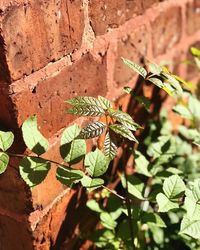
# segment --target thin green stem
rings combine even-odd
[[[107,190],[111,193],[118,197],[119,198],[124,201],[125,199],[126,201],[126,198],[113,191],[114,190],[110,189],[107,187],[103,185],[102,186],[103,188]]]

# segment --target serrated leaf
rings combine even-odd
[[[67,128],[66,128],[62,134],[61,141],[61,145],[65,145],[64,144],[72,142],[80,133],[81,129],[77,124],[75,124],[71,126]]]
[[[105,112],[103,108],[97,106],[89,105],[83,105],[79,106],[75,106],[70,109],[69,109],[66,111],[67,113],[81,116],[93,116],[91,117],[97,116],[101,116],[105,115]]]
[[[169,210],[179,208],[178,204],[170,201],[169,198],[162,193],[159,193],[158,195],[157,193],[156,200],[158,204],[159,208],[158,212],[168,212]]]
[[[144,187],[144,183],[138,178],[134,176],[127,176],[127,181],[126,183],[126,179],[124,175],[122,175],[121,178],[122,185],[125,189],[127,185],[128,194],[129,193],[135,197],[142,200],[144,199],[143,195]]]
[[[98,96],[98,100],[100,104],[100,105],[103,109],[107,109],[112,107],[112,106],[111,102],[107,99],[101,96]]]
[[[104,151],[105,156],[111,160],[114,159],[115,155],[116,157],[117,151],[117,147],[113,141],[112,141],[109,133],[107,133],[105,138],[103,151]]]
[[[163,186],[163,190],[165,194],[169,199],[176,198],[183,194],[186,188],[184,183],[182,179],[177,175],[173,175],[165,179]]]
[[[150,99],[146,98],[148,97],[142,96],[136,96],[135,98],[138,102],[144,106],[147,111],[149,111],[149,110],[151,103]]]
[[[9,157],[6,153],[2,152],[0,152],[0,173],[1,175],[4,171],[5,172],[6,169],[8,165],[9,161]]]
[[[181,220],[180,234],[186,234],[196,239],[199,239],[200,237],[200,220],[192,220],[188,218],[185,216],[184,215],[182,222]]]
[[[70,164],[74,164],[78,162],[83,158],[86,153],[86,145],[85,140],[81,139],[74,139],[71,143],[61,144],[60,151],[61,155],[65,162],[69,163]],[[62,141],[60,142],[62,143]]]
[[[86,154],[84,164],[89,175],[93,177],[97,177],[103,175],[107,170],[109,162],[105,155],[97,148],[94,152],[88,152],[90,153]]]
[[[97,121],[98,122],[94,122],[88,125],[84,128],[82,129],[80,133],[79,138],[87,139],[94,138],[99,136],[103,133],[105,128],[106,128],[106,125],[104,123]]]
[[[36,116],[31,116],[33,117],[30,117],[26,120],[25,121],[22,126],[22,132],[24,141],[26,145],[30,150],[38,155],[40,155],[46,152],[48,148],[49,144],[47,139],[40,133],[37,127],[37,120]]]
[[[98,213],[100,213],[104,212],[104,210],[100,208],[100,206],[98,202],[92,199],[92,200],[87,201],[86,205],[89,209]]]
[[[192,115],[191,113],[186,106],[180,104],[176,105],[174,108],[173,106],[173,111],[175,112],[184,118],[192,120]]]
[[[135,141],[137,143],[138,143],[137,139],[135,137],[129,129],[122,125],[114,124],[115,125],[111,125],[108,127],[116,133],[120,135],[125,138],[130,139],[128,140]]]
[[[148,82],[149,81],[160,88],[163,88],[164,86],[163,82],[161,82],[163,81],[158,78],[153,76],[153,77],[148,78]]]
[[[100,187],[104,184],[104,180],[100,178],[96,178],[92,179],[91,177],[84,175],[82,179],[81,178],[81,182],[82,186],[87,188],[95,190],[93,189],[98,188]]]
[[[109,213],[105,212],[104,212],[100,214],[100,219],[103,226],[109,229],[113,229],[117,226],[117,222],[114,220],[113,219]]]
[[[159,215],[155,213],[151,213],[143,212],[141,217],[142,223],[146,223],[146,224],[150,225],[152,224],[157,226],[158,227],[162,228],[166,228],[166,224],[165,223]]]
[[[161,71],[162,71],[162,67],[161,67],[158,65],[154,63],[151,63],[147,66],[149,66],[149,71],[154,74],[159,75],[160,75]]]
[[[98,106],[100,107],[101,106],[99,100],[97,98],[88,96],[77,96],[79,97],[75,97],[66,101],[68,103],[74,106],[86,106],[84,105],[88,106],[86,105]]]
[[[140,126],[134,121],[130,115],[124,112],[119,110],[109,109],[108,108],[108,112],[109,116],[113,117],[115,119],[123,125],[129,129],[133,131],[136,131]]]
[[[20,170],[20,174],[21,176],[28,186],[33,187],[39,184],[44,180],[47,175],[50,168],[50,162],[41,158],[31,157],[24,157],[20,163],[19,170]]]
[[[149,172],[148,168],[149,164],[149,161],[145,158],[146,157],[139,152],[140,151],[135,150],[134,153],[135,160],[135,164],[136,172],[140,174],[142,174],[146,176],[150,177],[153,175]]]
[[[137,64],[127,59],[122,58],[123,61],[125,65],[126,65],[137,73],[139,74],[144,78],[146,78],[147,74],[147,72],[144,68]]]
[[[79,182],[82,178],[84,174],[81,170],[72,169],[72,168],[65,166],[67,167],[62,166],[58,166],[56,173],[56,178],[63,184],[67,186],[71,187],[72,184],[75,183]]]
[[[0,149],[4,151],[5,151],[10,148],[13,143],[14,139],[14,134],[12,132],[8,132],[0,131]]]

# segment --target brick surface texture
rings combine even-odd
[[[163,59],[181,61],[187,57],[190,46],[200,46],[200,0],[182,0],[178,1],[170,0],[64,0],[0,0],[0,125],[6,130],[13,130],[17,136],[13,150],[20,153],[26,151],[19,129],[25,119],[33,114],[37,114],[40,130],[50,141],[50,148],[45,157],[60,162],[59,145],[60,138],[63,128],[76,121],[80,124],[84,124],[84,119],[77,119],[73,116],[65,114],[67,107],[65,100],[79,95],[95,96],[99,95],[106,96],[114,101],[120,98],[122,104],[126,102],[121,98],[123,86],[135,87],[138,76],[122,64],[121,56],[142,64],[145,58],[159,63]],[[20,177],[18,167],[20,159],[12,158],[9,166],[5,173],[0,176],[0,250],[32,250],[65,249],[72,250],[81,220],[90,224],[88,218],[80,215],[80,210],[76,210],[78,204],[83,201],[75,190],[70,190],[57,181],[55,177],[56,166],[52,165],[50,172],[44,182],[32,189],[27,186]],[[175,71],[192,78],[193,72],[190,66],[180,67],[176,66]],[[74,227],[70,227],[69,221],[71,214],[72,210],[74,218],[78,218]],[[149,87],[143,90],[147,95],[152,96],[153,90]],[[67,231],[67,235],[62,234]]]

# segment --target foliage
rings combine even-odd
[[[153,63],[148,63],[145,68],[123,57],[123,62],[143,78],[145,83],[153,84],[162,89],[174,98],[175,104],[172,110],[185,121],[179,126],[177,131],[172,132],[172,126],[165,110],[160,111],[158,119],[147,121],[145,128],[149,132],[141,144],[137,145],[141,140],[133,134],[138,130],[144,129],[133,120],[132,116],[120,109],[115,109],[112,102],[101,96],[96,97],[79,96],[66,101],[72,107],[66,112],[78,116],[97,117],[95,121],[82,128],[76,124],[70,126],[63,131],[60,142],[60,154],[64,163],[58,163],[52,160],[46,159],[42,156],[48,149],[49,142],[41,133],[38,128],[36,116],[29,117],[22,125],[22,131],[24,142],[30,151],[27,155],[10,153],[14,138],[13,132],[0,131],[0,173],[5,172],[8,165],[10,156],[15,156],[21,158],[19,169],[21,177],[32,188],[40,183],[46,178],[52,163],[57,164],[56,177],[61,183],[70,187],[78,183],[90,191],[97,189],[101,190],[87,202],[87,207],[99,215],[100,227],[90,235],[86,234],[87,238],[93,241],[96,246],[101,249],[167,249],[181,245],[178,249],[200,249],[200,155],[199,151],[200,141],[200,102],[193,92],[194,88],[192,84],[169,72],[167,68]],[[119,146],[128,155],[134,158],[134,174],[126,172],[126,163],[128,159],[121,158],[122,166],[110,177],[113,160],[116,156]],[[130,87],[125,87],[124,91],[129,94],[150,113],[151,100],[144,96],[137,96]],[[101,138],[101,142],[88,153],[86,140],[94,138]],[[193,54],[195,63],[199,68],[200,52],[197,48],[192,48],[191,53]],[[113,179],[117,179],[120,183],[115,190],[108,188],[107,184],[112,184]],[[82,168],[78,170],[73,165],[78,163]]]

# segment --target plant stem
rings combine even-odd
[[[126,198],[120,195],[109,188],[103,185],[102,186],[102,187],[109,191],[109,192],[113,194],[122,200],[126,200]]]

